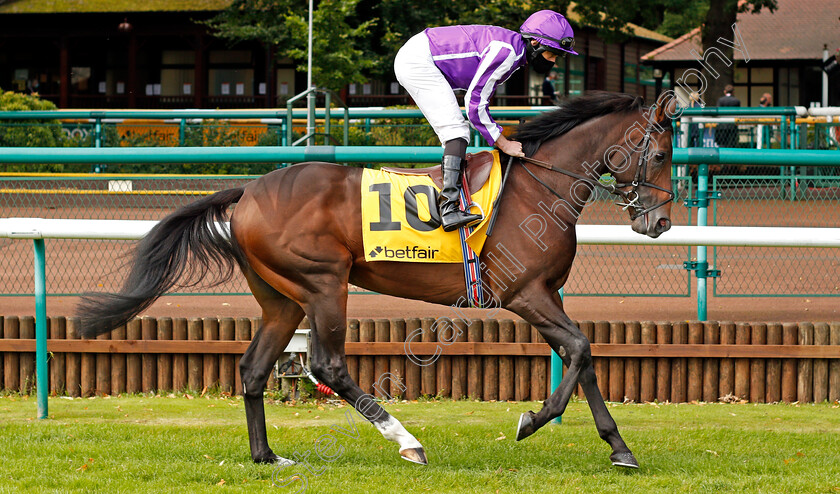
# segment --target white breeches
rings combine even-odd
[[[468,121],[464,118],[453,90],[433,61],[428,38],[422,31],[407,41],[399,51],[394,61],[394,70],[398,81],[406,89],[434,130],[442,144],[453,139],[463,139],[469,143],[470,131]]]

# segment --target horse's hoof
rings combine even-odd
[[[268,463],[273,464],[284,467],[296,464],[293,460],[281,457],[275,454],[272,454],[267,456],[253,459],[255,463],[263,464]]]
[[[613,453],[610,457],[613,466],[617,466],[629,468],[638,469],[639,465],[633,454],[628,451],[624,452]]]
[[[417,464],[426,465],[428,464],[424,449],[421,447],[419,448],[412,448],[400,450],[400,454],[403,459]]]
[[[519,441],[533,434],[536,430],[535,426],[534,428],[533,412],[529,411],[529,412],[521,414],[518,425],[517,430],[516,440]]]

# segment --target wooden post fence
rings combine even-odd
[[[797,323],[581,321],[577,324],[591,342],[591,353],[602,396],[615,402],[747,400],[751,402],[819,402],[840,400],[840,322]],[[506,401],[544,400],[549,396],[548,375],[550,350],[537,330],[523,320],[402,319],[348,320],[346,348],[348,371],[364,391],[380,398],[434,396]],[[49,382],[52,395],[85,396],[127,393],[201,392],[205,387],[227,393],[242,393],[238,362],[259,327],[260,318],[137,318],[110,333],[86,341],[78,338],[79,319],[52,316],[49,320]],[[5,392],[32,393],[34,382],[34,317],[0,316],[0,384]]]

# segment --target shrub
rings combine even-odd
[[[52,147],[63,146],[63,136],[60,123],[56,120],[37,120],[33,121],[3,120],[0,123],[4,130],[0,135],[0,146],[7,147]],[[34,96],[26,95],[0,89],[0,111],[53,110],[57,109],[53,103]]]
[[[0,120],[0,147],[64,147],[69,144],[63,133],[61,123],[57,120]],[[37,95],[28,95],[0,89],[0,111],[56,110],[56,106],[52,102],[40,99]],[[84,165],[12,164],[14,165],[1,165],[0,170],[8,172],[54,172],[77,171],[81,168],[86,170],[90,166]]]

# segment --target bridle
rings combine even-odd
[[[651,140],[651,129],[649,125],[645,130],[644,136],[639,144],[634,146],[634,150],[642,146],[642,151],[638,161],[635,176],[632,182],[618,182],[604,183],[586,176],[560,168],[543,161],[528,157],[519,157],[522,166],[529,175],[560,199],[565,200],[560,194],[534,174],[531,170],[525,166],[525,162],[578,179],[593,186],[603,189],[612,194],[620,196],[624,202],[617,203],[624,210],[634,208],[630,220],[634,220],[672,201],[675,197],[674,192],[647,181],[647,167],[649,158],[648,154]],[[647,206],[642,202],[638,190],[642,187],[649,187],[667,193],[670,197],[652,206]],[[630,187],[629,191],[621,190]],[[625,157],[622,164],[628,159]]]

